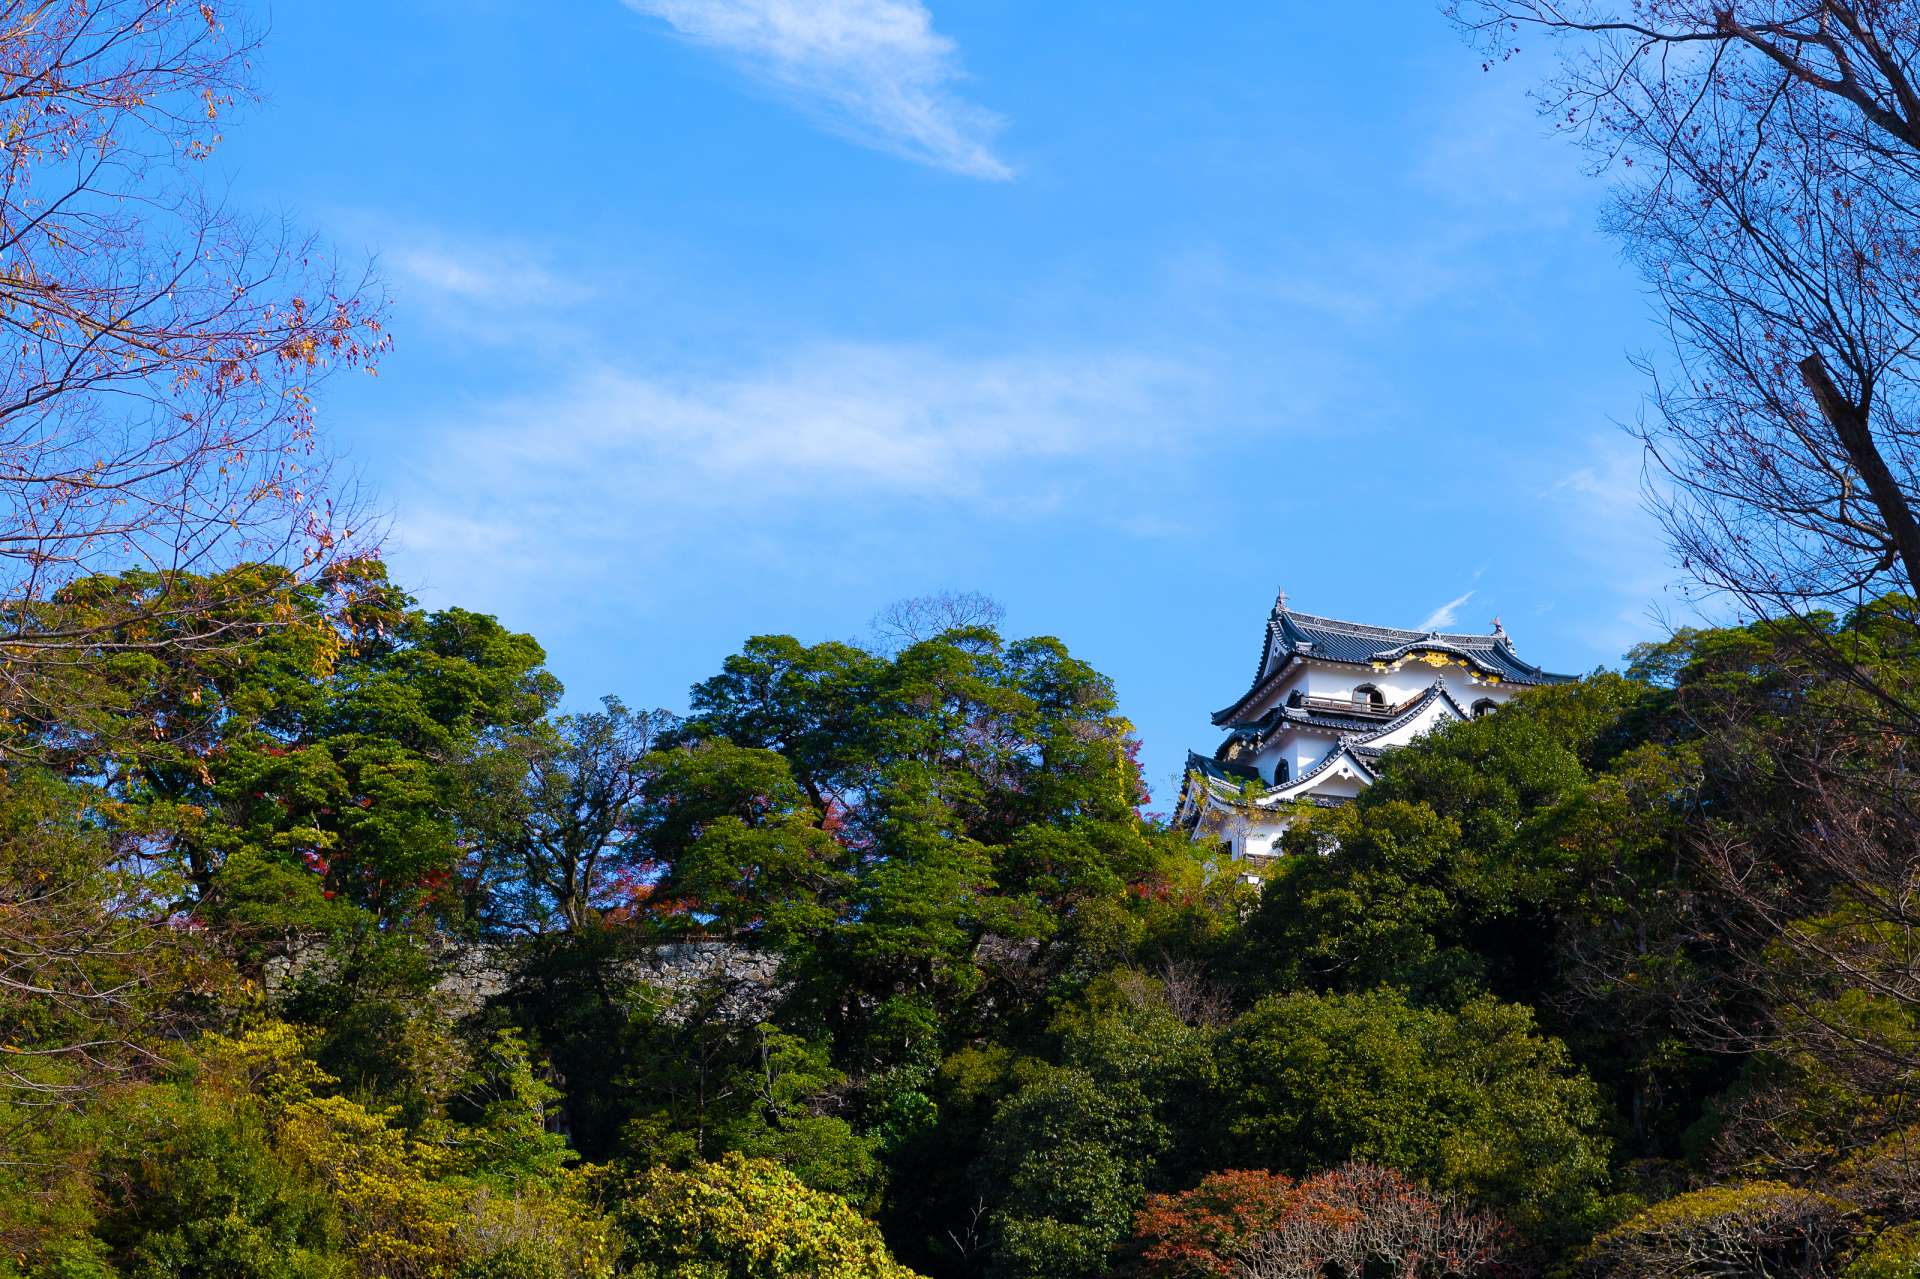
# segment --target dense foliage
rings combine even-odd
[[[422,611],[369,562],[263,593],[258,569],[198,584],[234,603],[195,615],[245,642],[117,649],[74,669],[84,713],[10,724],[0,787],[1,1272],[37,1276],[992,1276],[1410,1274],[1910,1274],[1920,1216],[1911,1097],[1920,1027],[1902,989],[1866,978],[1908,940],[1871,906],[1904,859],[1861,860],[1851,879],[1801,854],[1811,810],[1781,776],[1862,691],[1804,656],[1797,631],[1766,626],[1682,634],[1613,672],[1542,690],[1392,754],[1359,802],[1302,812],[1264,883],[1141,810],[1136,748],[1108,682],[1058,643],[962,624],[887,652],[756,636],[691,693],[685,718],[607,703],[568,715],[536,641],[464,610]],[[1904,626],[1876,609],[1826,623],[1886,688],[1920,673]],[[1898,740],[1849,743],[1861,770],[1898,764]],[[149,586],[133,576],[76,583],[68,602]]]

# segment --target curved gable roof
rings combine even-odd
[[[1374,765],[1356,751],[1357,742],[1352,737],[1344,737],[1335,743],[1324,757],[1297,777],[1267,789],[1255,802],[1263,804],[1270,800],[1292,798],[1311,787],[1310,785],[1344,759],[1369,783],[1376,779]]]
[[[1437,652],[1460,658],[1478,672],[1518,686],[1566,683],[1575,677],[1549,673],[1520,659],[1503,629],[1489,634],[1426,632],[1377,626],[1295,612],[1278,604],[1268,621],[1260,659],[1252,685],[1237,701],[1211,716],[1216,726],[1228,723],[1299,658],[1371,667],[1372,663],[1397,661],[1415,652]]]

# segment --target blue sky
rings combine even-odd
[[[1523,94],[1543,56],[1485,71],[1433,9],[1414,0],[1361,23],[1331,6],[1015,3],[1010,0],[340,0],[276,8],[258,71],[268,99],[233,130],[222,161],[232,200],[317,229],[350,263],[372,256],[391,296],[395,348],[375,380],[349,374],[328,386],[322,421],[390,516],[389,561],[426,602],[489,610],[542,639],[575,704],[609,693],[670,709],[750,633],[855,638],[888,600],[942,589],[983,590],[1005,603],[1011,632],[1054,634],[1115,678],[1162,804],[1186,747],[1216,744],[1205,716],[1243,689],[1276,586],[1301,609],[1390,624],[1487,629],[1498,612],[1526,657],[1584,671],[1655,635],[1673,571],[1638,500],[1639,454],[1615,425],[1637,415],[1644,389],[1626,358],[1658,341],[1640,288],[1595,226],[1604,190],[1534,116]]]

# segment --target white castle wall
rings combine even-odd
[[[1389,706],[1422,696],[1438,678],[1460,708],[1470,714],[1475,704],[1486,699],[1503,705],[1521,690],[1515,686],[1478,680],[1470,670],[1453,664],[1439,669],[1420,661],[1409,661],[1393,672],[1376,673],[1367,669],[1323,663],[1303,663],[1255,706],[1242,713],[1249,720],[1288,700],[1296,690],[1308,696],[1349,701],[1355,688],[1366,684],[1378,689]],[[1284,761],[1289,779],[1297,778],[1324,758],[1340,736],[1337,732],[1297,727],[1282,733],[1278,740],[1268,742],[1251,762],[1268,784],[1275,781],[1277,766]],[[1371,744],[1399,746],[1453,717],[1445,706],[1435,706],[1416,721]]]
[[[1323,759],[1336,742],[1336,735],[1315,730],[1302,730],[1296,729],[1269,743],[1255,760],[1263,778],[1270,782],[1274,780],[1276,766],[1283,761],[1288,765],[1287,780],[1294,780]]]
[[[1454,705],[1436,700],[1412,720],[1379,737],[1367,737],[1367,728],[1352,731],[1373,748],[1399,748],[1461,715],[1471,716],[1478,704],[1504,705],[1527,688],[1483,679],[1466,662],[1449,657],[1438,665],[1418,657],[1403,659],[1393,670],[1377,671],[1367,664],[1336,663],[1282,650],[1268,652],[1261,679],[1285,668],[1283,678],[1233,715],[1236,722],[1256,720],[1297,694],[1349,705],[1356,689],[1365,686],[1378,691],[1380,703],[1391,708],[1424,696],[1439,682]],[[1225,839],[1235,856],[1262,857],[1278,854],[1277,842],[1289,823],[1293,798],[1353,799],[1369,784],[1345,762],[1319,774],[1297,796],[1275,804],[1271,815],[1209,803],[1217,823],[1206,828],[1213,837]],[[1300,779],[1325,761],[1346,733],[1341,730],[1284,725],[1255,755],[1228,756],[1236,763],[1253,767],[1266,785],[1283,787]]]

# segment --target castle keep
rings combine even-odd
[[[1381,754],[1443,724],[1485,714],[1530,687],[1570,680],[1522,661],[1497,618],[1489,635],[1405,630],[1350,622],[1292,611],[1283,591],[1268,618],[1252,683],[1240,698],[1211,717],[1228,735],[1211,757],[1190,753],[1177,818],[1200,838],[1224,839],[1238,858],[1271,857],[1299,802],[1325,806],[1345,804],[1373,781]]]

